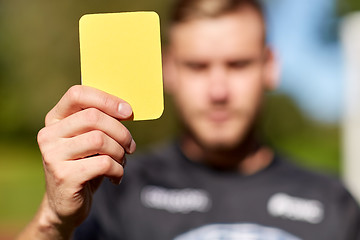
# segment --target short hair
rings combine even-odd
[[[207,18],[215,18],[236,10],[244,8],[249,7],[257,12],[264,22],[264,15],[263,11],[262,6],[257,0],[178,0],[174,5],[172,14],[170,20],[171,25],[188,21],[196,19]]]

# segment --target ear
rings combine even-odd
[[[165,52],[164,50],[162,58],[163,60],[163,72],[164,86],[165,92],[171,95],[175,89],[176,74],[176,70],[175,61],[169,46],[168,45],[165,49]]]
[[[279,84],[280,80],[280,66],[274,52],[271,48],[267,46],[265,50],[265,84],[265,89],[268,90],[273,90],[277,88]]]

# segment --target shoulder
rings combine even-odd
[[[334,187],[336,188],[345,190],[345,188],[341,181],[337,176],[324,173],[300,166],[296,164],[288,158],[281,156],[277,155],[275,158],[274,163],[276,166],[276,173],[280,179],[293,184],[298,184],[303,186],[307,188],[311,188],[313,186],[320,188],[325,190],[329,188],[333,189]]]
[[[346,207],[350,205],[355,209],[359,210],[357,203],[342,181],[342,180],[335,176],[328,174],[317,172],[297,165],[285,158],[277,155],[275,162],[276,168],[275,172],[277,181],[279,181],[289,192],[298,193],[304,197],[311,198],[319,200],[325,204],[336,206]]]
[[[320,223],[325,226],[336,225],[350,235],[358,231],[360,224],[360,209],[358,204],[339,178],[297,166],[285,158],[277,156],[274,161],[272,174],[268,176],[268,181],[272,183],[273,193],[269,201],[270,212],[274,214],[290,216],[300,219],[307,219],[311,223]],[[345,239],[343,238],[336,238],[337,239]]]

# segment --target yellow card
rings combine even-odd
[[[146,120],[159,118],[163,111],[164,106],[163,101],[163,93],[161,51],[160,28],[159,16],[154,12],[128,12],[122,13],[89,14],[85,15],[80,19],[79,26],[80,38],[81,76],[83,85],[91,86],[117,96],[125,100],[132,106],[134,115],[134,120]]]

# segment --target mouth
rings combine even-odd
[[[222,123],[225,122],[230,119],[231,115],[229,111],[225,110],[211,110],[213,111],[209,111],[208,115],[208,119],[212,122],[218,123]]]

